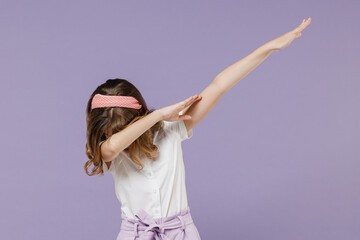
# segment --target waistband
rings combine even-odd
[[[139,236],[139,232],[142,231],[148,232],[149,231],[154,233],[155,239],[166,239],[165,233],[164,235],[165,230],[174,229],[179,229],[183,232],[186,226],[192,224],[193,220],[191,216],[190,209],[188,206],[187,208],[182,210],[178,213],[174,215],[168,217],[156,218],[151,217],[147,212],[141,209],[135,214],[136,219],[131,219],[127,217],[122,215],[122,221],[120,229],[123,231],[133,231],[135,238]]]

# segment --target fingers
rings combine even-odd
[[[196,94],[194,95],[178,103],[179,104],[178,107],[179,110],[182,110],[186,108],[192,104],[196,101],[197,101],[203,97]]]
[[[197,94],[194,95],[190,97],[186,100],[185,101],[184,109],[185,108],[189,106],[195,102],[196,101],[202,98],[202,96],[200,96]]]
[[[296,32],[300,32],[304,29],[309,25],[311,21],[311,17],[307,18],[309,19],[303,19],[302,23],[296,28],[293,30]]]
[[[191,116],[189,115],[179,115],[179,118],[177,119],[182,120],[190,120],[191,118]]]

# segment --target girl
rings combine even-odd
[[[222,95],[248,74],[273,52],[285,48],[296,38],[301,37],[301,31],[311,22],[310,18],[305,20],[295,29],[277,38],[266,43],[244,58],[230,66],[217,75],[213,81],[206,87],[200,95],[196,94],[182,101],[169,106],[158,109],[148,109],[142,95],[136,87],[125,79],[109,79],[95,90],[88,102],[86,115],[87,127],[87,133],[86,154],[89,159],[84,166],[85,171],[89,176],[111,172],[114,179],[116,195],[121,205],[122,223],[116,240],[134,239],[153,240],[167,239],[169,240],[200,239],[200,235],[192,219],[187,200],[185,181],[185,171],[182,155],[181,142],[192,137],[193,133],[193,127],[203,119],[220,99]],[[88,170],[92,163],[94,167],[89,174]]]

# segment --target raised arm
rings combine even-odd
[[[201,121],[210,111],[220,99],[222,95],[226,92],[258,66],[262,62],[273,52],[284,48],[290,44],[295,39],[301,36],[301,32],[311,21],[311,17],[306,20],[304,19],[298,27],[287,33],[277,38],[266,43],[255,50],[247,56],[231,65],[217,75],[213,81],[200,93],[201,101],[196,102],[183,111],[183,113],[191,116],[190,120],[183,120],[188,131]]]

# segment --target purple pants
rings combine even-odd
[[[185,240],[201,240],[199,233],[194,223],[190,213],[190,207],[172,216],[160,218],[153,218],[145,211],[141,209],[135,215],[137,219],[130,219],[122,215],[122,220],[120,230],[116,240]]]

